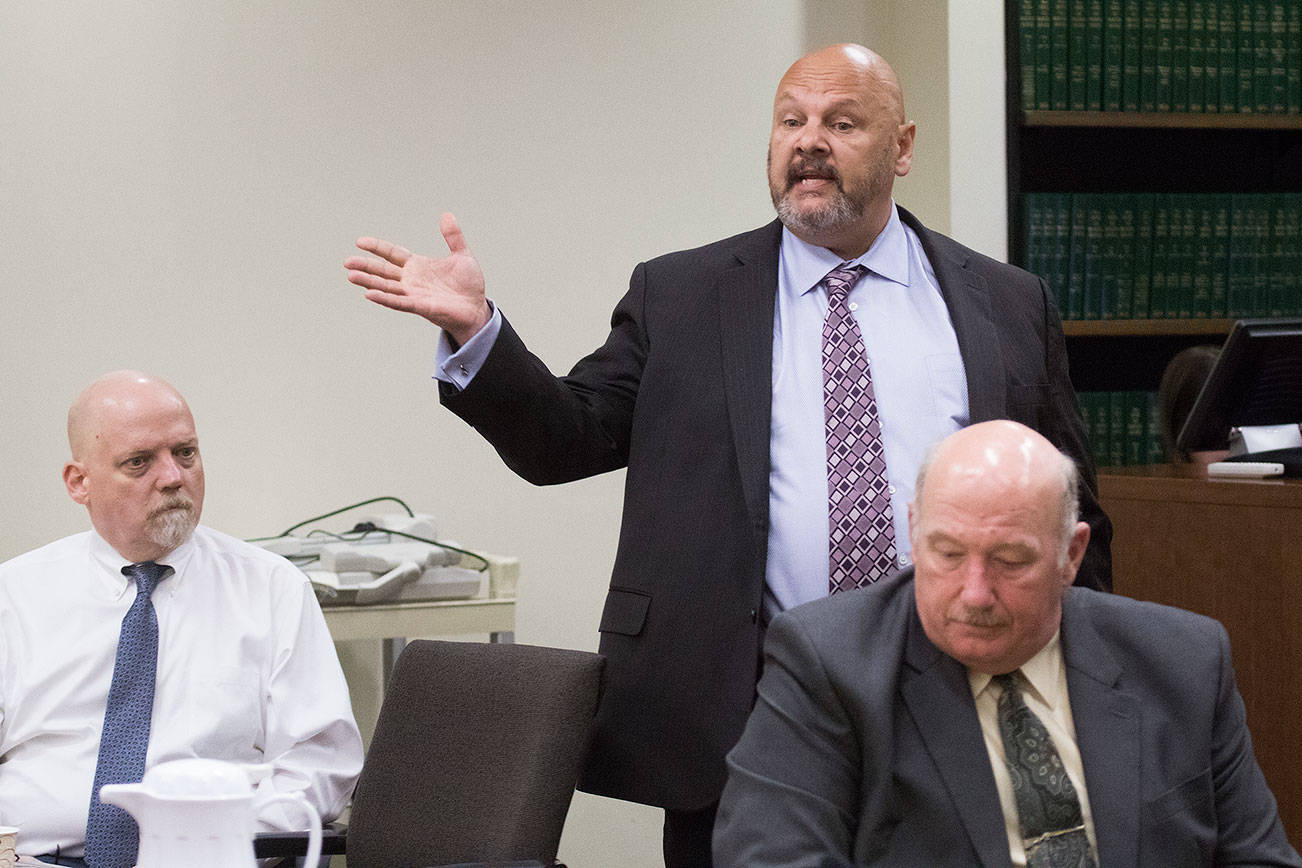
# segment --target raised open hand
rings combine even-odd
[[[344,262],[349,282],[364,288],[368,300],[392,309],[418,314],[443,329],[460,345],[469,340],[491,318],[491,310],[486,300],[482,270],[466,244],[464,236],[452,213],[443,213],[439,227],[450,252],[443,258],[432,258],[413,253],[400,245],[369,237],[358,238],[355,246],[379,258],[352,256]]]

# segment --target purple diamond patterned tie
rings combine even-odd
[[[829,502],[829,594],[861,587],[891,573],[895,567],[895,548],[892,510],[879,421],[867,356],[860,330],[847,304],[848,294],[866,268],[843,264],[826,275],[821,282],[828,294],[828,313],[823,327],[822,346]]]

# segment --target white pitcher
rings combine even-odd
[[[267,766],[246,766],[215,760],[193,758],[163,762],[148,770],[139,784],[106,784],[100,788],[101,801],[123,808],[137,821],[140,833],[137,868],[257,868],[252,846],[254,822],[252,776],[259,777],[270,772]],[[318,811],[299,793],[281,793],[266,804],[283,801],[299,805],[309,820],[310,840],[305,864],[315,866],[321,854],[321,825]]]

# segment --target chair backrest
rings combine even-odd
[[[604,658],[594,653],[524,645],[415,640],[408,644],[395,664],[354,797],[348,832],[349,868],[412,868],[461,862],[527,860],[554,862],[569,805],[588,745],[591,725],[598,702]]]

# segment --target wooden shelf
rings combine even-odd
[[[1302,114],[1211,113],[1091,112],[1057,111],[1023,111],[1021,123],[1027,127],[1092,127],[1178,129],[1288,130],[1302,131]]]
[[[1062,322],[1065,336],[1078,337],[1086,336],[1105,337],[1179,335],[1228,335],[1234,323],[1234,319],[1209,318],[1205,319],[1123,319],[1101,320],[1069,320]]]

